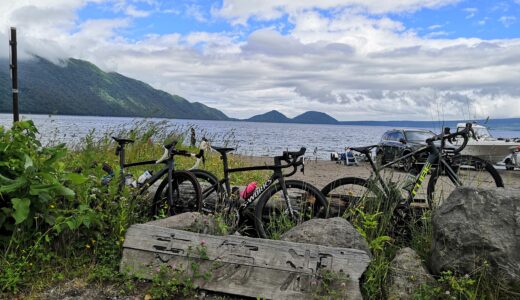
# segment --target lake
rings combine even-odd
[[[383,133],[393,127],[379,126],[325,125],[293,124],[265,123],[222,121],[190,120],[149,118],[150,121],[164,121],[172,128],[186,132],[192,127],[196,128],[198,141],[204,135],[210,138],[212,145],[221,145],[225,143],[229,146],[238,148],[236,152],[244,155],[267,156],[279,155],[285,150],[297,151],[302,146],[307,148],[307,155],[311,156],[315,148],[318,148],[317,154],[320,159],[329,159],[331,151],[341,151],[347,146],[363,146],[378,143]],[[105,132],[120,128],[129,128],[136,122],[143,119],[137,118],[86,116],[32,115],[22,115],[21,119],[30,119],[34,121],[40,132],[42,142],[64,142],[72,146],[94,129],[94,136],[101,136]],[[520,131],[490,130],[495,137],[520,137]],[[0,125],[10,126],[12,119],[12,114],[0,114]],[[439,133],[441,128],[427,128]],[[185,142],[189,144],[189,135]]]

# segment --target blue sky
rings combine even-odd
[[[520,36],[520,6],[519,1],[497,1],[476,0],[472,1],[462,1],[436,8],[425,8],[410,12],[387,13],[392,19],[402,22],[407,29],[415,30],[418,35],[433,38],[470,38],[493,39],[516,38]],[[142,2],[136,1],[131,4],[135,9],[149,15],[133,19],[132,25],[120,33],[129,39],[138,40],[149,34],[166,34],[173,33],[188,34],[195,31],[214,32],[236,32],[238,37],[245,39],[252,32],[260,28],[271,27],[277,27],[281,33],[287,33],[292,26],[285,13],[282,17],[272,20],[260,20],[254,17],[249,20],[247,25],[232,25],[227,19],[216,16],[212,12],[222,7],[222,1],[206,1],[187,0],[183,1],[164,1]],[[123,18],[129,15],[123,10],[118,10],[110,3],[91,3],[78,10],[79,22],[92,19]],[[322,15],[333,15],[335,9],[319,9]],[[383,14],[366,14],[378,18]]]
[[[19,31],[21,57],[41,56],[58,63],[69,57],[88,60],[107,71],[114,71],[143,81],[157,88],[219,109],[231,117],[245,118],[275,109],[291,117],[309,110],[325,112],[340,120],[422,120],[520,117],[520,0],[499,1],[423,0],[224,0],[217,1],[113,0],[24,0],[0,2],[0,40],[6,40],[8,26],[16,26]],[[7,56],[7,46],[0,43],[0,56]]]

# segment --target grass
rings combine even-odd
[[[172,291],[190,295],[190,279],[181,274],[175,274],[170,281],[159,277],[149,282],[126,276],[118,272],[125,232],[131,224],[148,221],[148,206],[143,198],[134,196],[130,189],[126,189],[121,196],[117,194],[117,183],[114,179],[108,187],[100,184],[100,178],[107,174],[102,170],[103,162],[113,166],[117,174],[118,158],[115,154],[116,145],[110,136],[118,136],[134,139],[136,143],[126,147],[126,157],[128,162],[157,159],[162,155],[164,142],[175,140],[183,141],[189,128],[183,127],[172,128],[165,122],[140,121],[131,126],[111,129],[104,133],[91,132],[64,152],[57,143],[46,145],[59,148],[44,148],[37,146],[25,149],[24,135],[8,135],[5,129],[0,130],[0,135],[7,145],[13,145],[14,138],[26,152],[16,152],[10,157],[2,156],[0,168],[1,176],[20,169],[19,175],[34,172],[41,175],[29,178],[34,181],[31,186],[18,191],[32,198],[29,207],[23,206],[24,201],[14,201],[4,189],[0,198],[2,209],[10,209],[9,214],[17,213],[21,219],[27,213],[25,221],[16,224],[11,217],[0,221],[0,298],[42,298],[42,292],[73,280],[80,285],[100,285],[116,294],[129,295],[153,294],[157,298],[168,298]],[[373,256],[373,260],[363,278],[362,292],[367,299],[384,299],[390,263],[399,248],[407,246],[415,250],[423,260],[427,261],[430,255],[432,233],[431,215],[428,211],[399,225],[392,217],[392,212],[401,194],[397,191],[387,199],[380,195],[366,198],[344,215],[368,241]],[[477,273],[471,274],[459,274],[445,273],[438,277],[435,285],[423,287],[413,296],[417,299],[506,299],[517,296],[489,274],[485,262]],[[270,174],[267,170],[232,174],[231,184],[242,186],[252,181],[264,182]],[[204,168],[222,178],[223,172],[219,154],[209,153]],[[29,192],[30,188],[41,187],[42,177],[56,182],[56,189],[50,197]],[[176,161],[176,169],[189,169],[195,162],[190,158],[180,157]],[[156,170],[161,167],[152,165],[132,168],[128,170],[136,178],[146,170]],[[229,155],[229,167],[242,167],[244,163],[240,156]],[[283,230],[291,226],[283,217],[271,221],[282,226]],[[62,156],[50,165],[45,165],[54,154],[63,152]],[[65,188],[74,190],[74,195],[60,194]],[[325,285],[323,292],[334,298],[334,293]],[[179,142],[179,148],[197,151]],[[81,170],[81,176],[69,175],[75,170]],[[217,137],[232,140],[233,134]],[[226,231],[225,224],[217,222],[222,231]],[[5,226],[5,221],[12,222],[12,229]],[[327,279],[334,278],[332,274],[324,274]],[[406,231],[406,238],[399,234]],[[34,207],[40,201],[43,206]]]

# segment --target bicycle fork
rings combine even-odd
[[[292,220],[296,219],[295,218],[294,209],[293,211],[292,205],[290,201],[286,185],[283,176],[278,177],[279,181],[280,185],[281,183],[283,196],[287,206],[287,209]]]

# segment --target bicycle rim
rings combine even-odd
[[[264,192],[260,198],[255,209],[255,225],[258,235],[262,238],[279,239],[281,235],[293,227],[315,217],[326,217],[328,206],[325,198],[318,189],[307,183],[295,180],[287,180],[286,185],[290,205],[293,211],[293,216],[290,215],[289,208],[283,194],[282,187],[279,183],[273,185]]]
[[[195,212],[200,211],[202,199],[201,188],[196,178],[191,173],[183,171],[177,171],[173,173],[171,182],[172,188],[172,199],[169,198],[169,183],[167,177],[162,181],[158,188],[154,197],[152,208],[152,216],[157,217],[167,217],[186,212]]]
[[[361,178],[351,177],[346,177],[344,178],[340,178],[329,183],[321,191],[329,203],[330,209],[329,216],[343,216],[348,217],[355,213],[355,209],[359,206],[368,201],[376,200],[378,196],[379,190],[376,186]]]
[[[457,175],[458,178],[464,187],[484,188],[503,187],[503,182],[501,177],[491,163],[476,157],[464,155],[454,157],[449,165]],[[441,205],[457,187],[456,185],[441,167],[433,170],[427,187],[428,201],[430,208],[433,209]]]

